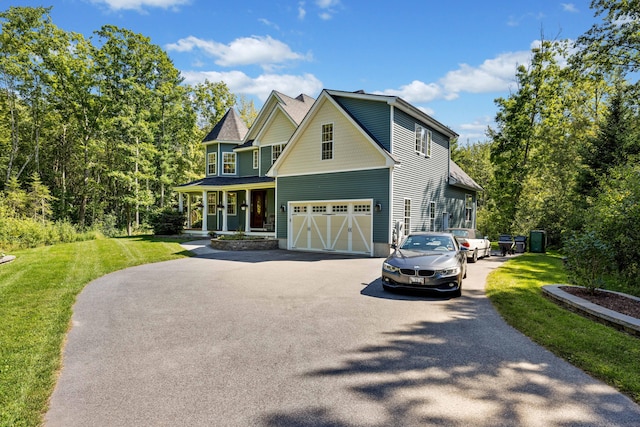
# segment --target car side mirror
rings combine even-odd
[[[391,248],[395,250],[396,248],[397,250],[397,244],[393,243],[391,244]]]

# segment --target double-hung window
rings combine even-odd
[[[321,139],[322,143],[321,150],[321,160],[328,160],[333,159],[333,140],[334,142],[333,133],[333,123],[327,124],[322,124],[322,132]]]
[[[473,196],[470,194],[466,194],[465,197],[465,221],[469,223],[471,223],[473,219],[473,207],[474,209]]]
[[[404,235],[408,235],[410,231],[411,225],[411,199],[406,199],[405,197],[404,202],[404,222],[403,226],[404,230]]]
[[[433,232],[435,231],[436,213],[436,203],[433,201],[430,202],[429,212],[429,216],[430,222],[429,227],[429,231]]]
[[[282,152],[284,148],[285,144],[277,144],[272,146],[272,165],[278,159]]]
[[[431,131],[417,124],[415,126],[415,151],[420,154],[430,158],[431,155],[431,151],[432,135]]]
[[[253,169],[258,169],[259,167],[259,151],[260,150],[256,149],[252,151],[253,161]]]
[[[212,152],[207,154],[207,171],[208,175],[217,175],[217,154],[216,152]]]
[[[224,152],[223,155],[223,174],[232,175],[236,174],[236,153],[232,152]]]

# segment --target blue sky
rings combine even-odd
[[[103,25],[111,24],[143,34],[167,51],[188,84],[205,80],[225,82],[234,93],[253,99],[258,109],[273,89],[294,97],[301,93],[317,98],[322,88],[398,95],[459,133],[461,143],[485,140],[485,129],[492,124],[496,113],[494,99],[515,90],[514,80],[516,64],[528,64],[531,46],[541,39],[574,39],[589,29],[596,20],[587,0],[542,0],[531,2],[516,0],[459,0],[455,2],[415,0],[377,1],[350,0],[64,0],[48,1],[14,0],[1,2],[3,10],[10,6],[53,6],[51,14],[54,23],[63,29],[89,35]]]

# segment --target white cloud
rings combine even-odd
[[[579,11],[575,5],[576,4],[570,3],[562,3],[561,5],[564,11],[572,13],[578,13]]]
[[[298,19],[302,20],[305,18],[306,14],[305,3],[303,2],[299,2],[298,7]]]
[[[458,69],[447,73],[440,81],[444,89],[446,99],[455,99],[460,92],[480,93],[497,92],[507,90],[513,84],[517,66],[529,63],[531,51],[519,51],[501,54],[494,58],[486,60],[479,66],[473,67],[467,64],[460,64]]]
[[[321,81],[311,74],[296,75],[276,74],[263,74],[255,78],[253,78],[240,71],[219,72],[215,71],[200,72],[194,71],[187,71],[181,73],[184,78],[185,83],[190,84],[200,83],[207,79],[212,82],[224,82],[233,93],[255,96],[262,101],[266,99],[273,89],[293,97],[303,93],[313,97],[317,96],[322,89],[323,85]]]
[[[401,86],[400,89],[387,89],[381,92],[376,92],[381,94],[388,95],[397,96],[410,103],[420,103],[429,102],[443,97],[442,89],[438,84],[434,83],[429,84],[416,80],[407,85]]]
[[[154,7],[168,9],[176,8],[180,6],[190,4],[192,0],[92,0],[93,3],[106,5],[113,10],[136,10],[141,11],[146,7]]]
[[[315,3],[321,11],[320,11],[318,16],[323,20],[330,20],[336,12],[335,8],[340,5],[340,0],[316,0]]]
[[[261,18],[257,20],[268,27],[271,27],[277,30],[280,30],[279,26],[277,24],[270,21],[264,18]]]
[[[291,61],[312,59],[310,54],[305,55],[294,52],[284,43],[269,36],[265,37],[255,36],[236,39],[229,44],[224,44],[209,40],[204,40],[193,36],[189,36],[166,46],[167,51],[189,52],[195,49],[199,49],[211,56],[217,58],[214,62],[218,65],[228,67],[258,64],[265,69],[272,69],[275,65]]]

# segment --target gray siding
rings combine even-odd
[[[476,228],[476,212],[477,193],[474,191],[452,186],[448,186],[446,191],[448,212],[452,214],[452,218],[449,225],[451,227]],[[467,193],[473,197],[473,202],[474,210],[472,216],[472,221],[469,223],[465,221],[465,202]]]
[[[271,159],[272,155],[272,150],[271,146],[260,147],[260,176],[265,176],[268,171],[272,165]]]
[[[277,177],[277,201],[276,206],[286,205],[290,201],[325,200],[356,199],[373,199],[375,203],[382,203],[382,212],[373,212],[373,241],[379,243],[388,243],[389,231],[389,169],[384,169],[371,170],[291,177]],[[277,218],[277,238],[287,238],[287,215],[278,213]]]
[[[442,212],[448,212],[447,199],[447,193],[449,170],[449,143],[448,138],[421,122],[398,109],[394,109],[394,139],[392,149],[392,154],[401,161],[400,167],[394,168],[393,179],[393,223],[404,220],[404,198],[411,199],[411,231],[429,230],[430,222],[429,206],[431,201],[436,202],[436,231],[442,230]],[[432,139],[431,158],[415,152],[415,127],[416,123],[432,131]]]
[[[390,137],[391,133],[390,124],[390,107],[387,103],[375,101],[336,97],[336,101],[350,114],[380,143],[390,152]]]
[[[251,176],[256,176],[259,170],[253,169],[253,156],[252,151],[241,151],[237,153],[238,176],[242,177]]]

